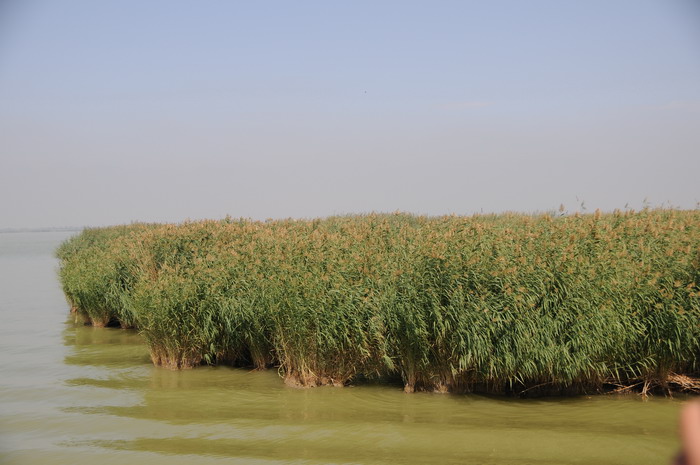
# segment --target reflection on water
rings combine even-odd
[[[124,368],[144,364],[150,364],[150,358],[141,338],[135,330],[123,330],[115,328],[96,328],[79,324],[72,324],[63,334],[64,345],[74,348],[64,358],[64,363],[71,365],[97,366],[115,368]]]
[[[138,332],[109,328],[91,328],[73,322],[55,279],[56,263],[48,251],[62,239],[55,233],[47,238],[37,233],[14,241],[26,255],[0,235],[0,293],[0,307],[6,324],[0,329],[1,463],[202,463],[319,464],[323,463],[398,464],[452,463],[497,464],[571,463],[634,464],[667,463],[677,446],[674,427],[681,399],[656,398],[644,403],[636,397],[584,397],[572,399],[517,400],[468,395],[404,394],[400,386],[359,385],[354,387],[301,390],[286,387],[274,370],[262,372],[228,367],[205,367],[178,372],[153,367]],[[30,246],[37,239],[37,251]]]

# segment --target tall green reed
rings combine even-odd
[[[357,377],[401,377],[407,390],[522,392],[532,389],[546,392],[596,390],[605,385],[643,381],[665,386],[673,373],[698,373],[700,298],[700,211],[649,210],[561,217],[510,214],[463,217],[421,217],[403,214],[347,216],[313,220],[254,221],[229,219],[168,225],[135,225],[89,230],[63,244],[57,253],[62,263],[60,278],[69,303],[98,326],[114,322],[141,330],[156,364],[183,369],[203,363],[233,363],[263,368],[276,365],[291,385],[345,384]]]

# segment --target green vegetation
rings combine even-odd
[[[342,385],[357,377],[401,377],[407,391],[426,390],[505,392],[577,392],[598,390],[605,385],[666,387],[679,375],[697,375],[700,350],[700,211],[649,210],[559,217],[510,214],[466,217],[421,217],[402,214],[335,217],[325,219],[267,221],[231,220],[194,222],[177,225],[133,225],[88,230],[62,244],[58,251],[62,287],[72,307],[95,325],[117,324],[139,328],[156,365],[185,369],[202,363],[226,363],[265,367],[278,366],[288,383],[301,386]]]

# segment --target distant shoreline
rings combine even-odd
[[[0,234],[5,233],[10,233],[45,232],[80,232],[87,227],[42,227],[40,228],[0,228]]]

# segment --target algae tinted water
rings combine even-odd
[[[0,463],[18,464],[147,463],[151,464],[210,463],[389,464],[462,463],[519,464],[565,463],[578,464],[667,464],[677,447],[676,416],[683,401],[658,397],[644,403],[636,397],[584,397],[569,399],[523,400],[435,394],[403,394],[401,386],[364,386],[302,390],[287,388],[274,370],[259,372],[223,367],[174,372],[152,366],[138,333],[116,329],[86,327],[73,322],[58,284],[53,249],[72,233],[0,233],[0,310],[4,318],[0,331]]]

